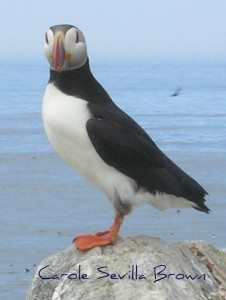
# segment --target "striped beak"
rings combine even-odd
[[[62,33],[57,33],[57,34],[55,37],[53,48],[53,69],[58,72],[60,72],[64,69],[63,68],[65,61],[65,56],[64,41],[64,37]]]

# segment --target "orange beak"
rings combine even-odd
[[[58,72],[60,72],[64,69],[63,68],[65,61],[65,51],[64,47],[63,38],[61,34],[58,34],[55,38],[54,44],[53,47],[53,69]]]

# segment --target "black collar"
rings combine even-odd
[[[109,95],[94,77],[90,69],[89,64],[89,60],[87,59],[86,63],[80,68],[67,71],[64,71],[60,73],[50,69],[50,76],[49,83],[53,83],[59,90],[68,95],[75,96],[85,100],[92,103],[100,103],[112,101]]]

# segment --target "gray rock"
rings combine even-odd
[[[157,238],[152,238],[144,236],[140,236],[132,238],[119,239],[115,245],[102,248],[98,247],[86,252],[76,251],[72,245],[64,250],[44,259],[38,267],[34,278],[28,293],[27,300],[80,300],[84,299],[88,300],[115,299],[119,300],[134,299],[162,300],[181,299],[191,300],[198,299],[226,299],[226,253],[215,248],[203,242],[187,242],[175,244],[169,244]],[[78,274],[79,267],[80,269],[80,275],[86,273],[89,278],[75,278]],[[41,276],[47,278],[55,276],[53,279],[44,279],[39,276],[39,271]],[[165,274],[175,273],[164,278]],[[124,278],[119,279],[119,275]],[[194,279],[189,278],[189,274]],[[62,278],[56,279],[62,275]]]

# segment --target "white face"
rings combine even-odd
[[[76,69],[82,66],[86,63],[87,59],[87,49],[84,36],[79,29],[69,25],[57,25],[48,29],[46,33],[46,41],[44,47],[46,56],[50,64],[50,68],[58,72],[67,71],[72,69]]]

